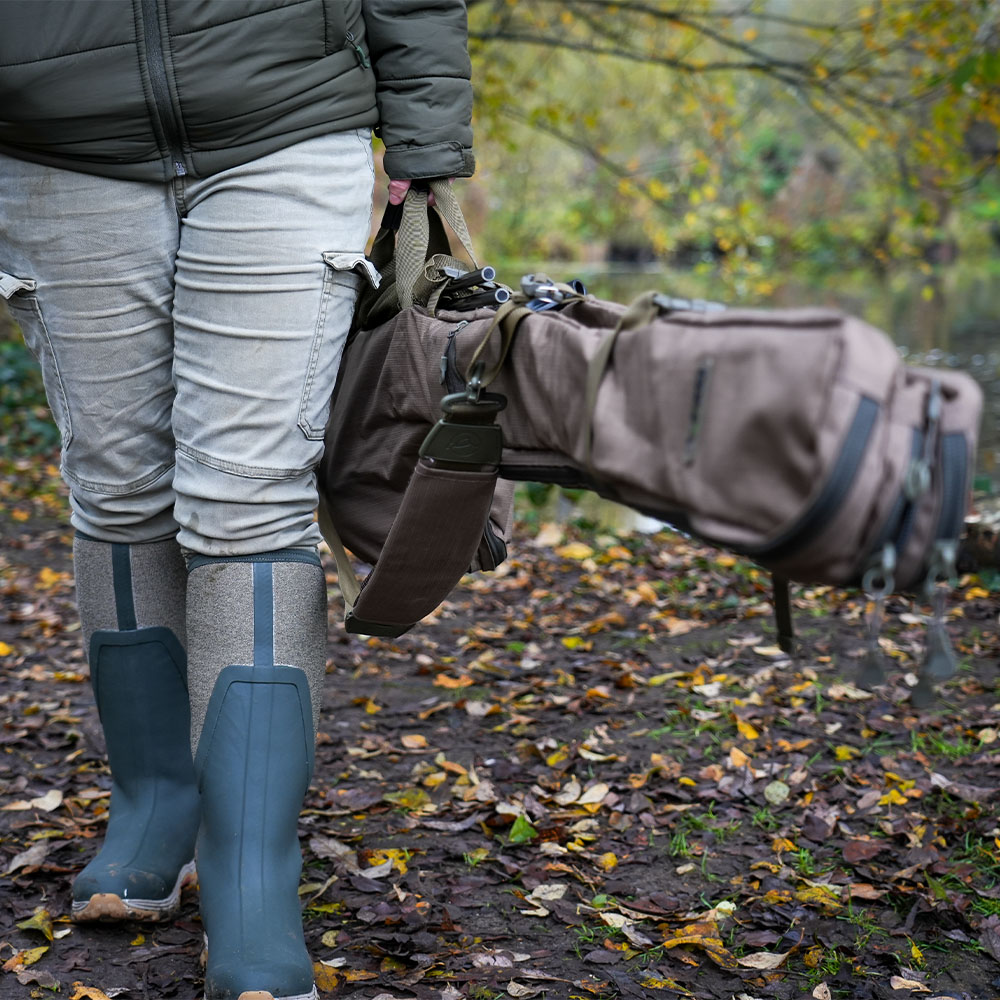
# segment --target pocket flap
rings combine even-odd
[[[35,280],[20,278],[0,270],[0,295],[6,300],[10,300],[17,292],[31,292],[35,291],[37,284]]]
[[[332,251],[323,253],[322,257],[325,263],[334,270],[343,271],[353,271],[362,275],[371,283],[372,287],[377,289],[381,282],[381,274],[364,254],[356,252],[344,252]]]

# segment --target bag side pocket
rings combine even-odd
[[[68,448],[73,438],[72,423],[66,390],[55,352],[36,292],[38,283],[33,279],[21,277],[0,269],[0,295],[6,302],[12,317],[19,327],[26,345],[39,363],[49,406],[61,436],[63,450]]]

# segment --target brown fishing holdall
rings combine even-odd
[[[349,631],[397,636],[434,609],[469,568],[491,569],[503,558],[510,530],[514,479],[582,487],[656,517],[717,546],[747,555],[784,581],[863,586],[877,596],[926,584],[929,596],[951,575],[966,510],[982,400],[978,385],[966,374],[906,366],[885,333],[834,309],[743,309],[646,293],[628,307],[587,296],[579,286],[532,281],[497,308],[461,309],[464,291],[446,295],[457,274],[437,212],[445,216],[467,246],[467,233],[447,185],[434,185],[438,212],[426,208],[426,192],[410,192],[399,225],[393,271],[391,228],[384,225],[371,257],[388,282],[361,297],[358,326],[346,348],[334,397],[320,474],[321,522],[340,565]],[[416,249],[423,268],[408,265],[420,304],[400,308],[403,248]],[[375,567],[362,586],[353,581],[342,544]],[[789,640],[787,588],[778,586],[779,633]]]

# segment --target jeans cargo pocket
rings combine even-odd
[[[321,305],[304,380],[297,425],[308,440],[323,439],[330,410],[330,403],[343,348],[353,315],[360,280],[362,276],[377,288],[381,276],[363,253],[351,251],[332,251],[321,254],[326,267],[323,282]]]
[[[63,449],[67,449],[72,440],[72,424],[66,391],[58,362],[36,293],[37,284],[34,279],[19,277],[0,269],[0,295],[6,302],[12,317],[19,326],[25,343],[40,365],[48,403],[61,436]]]

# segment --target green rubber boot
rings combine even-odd
[[[189,577],[189,598],[231,624],[226,633],[247,645],[227,647],[225,635],[208,647],[209,637],[199,634],[191,648],[193,658],[210,660],[223,647],[245,661],[224,666],[215,678],[198,735],[195,763],[202,803],[202,821],[197,847],[201,911],[206,940],[205,1000],[313,1000],[316,996],[312,964],[305,943],[298,890],[303,862],[298,838],[298,816],[312,776],[315,733],[309,674],[297,665],[275,664],[276,650],[296,664],[310,643],[289,627],[288,607],[309,607],[323,616],[310,627],[325,635],[325,582],[317,557],[304,562],[282,561],[282,553],[274,553],[275,561],[229,562],[222,560],[197,562]],[[201,676],[194,688],[203,689]]]
[[[78,874],[72,889],[72,916],[74,920],[164,919],[178,908],[182,886],[195,880],[194,849],[199,819],[199,801],[189,741],[190,721],[184,650],[170,628],[154,627],[121,631],[94,631],[90,656],[92,683],[106,741],[113,780],[107,833],[97,856]]]

